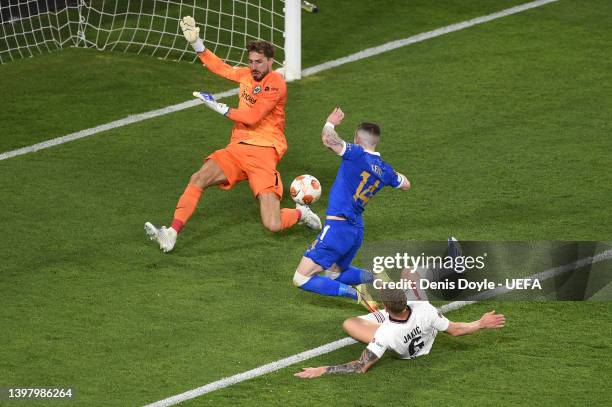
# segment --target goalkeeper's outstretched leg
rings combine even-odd
[[[186,188],[179,200],[175,209],[172,225],[168,228],[164,226],[158,228],[149,222],[145,222],[145,231],[151,240],[156,241],[159,245],[161,250],[165,252],[169,252],[173,250],[178,236],[184,226],[195,211],[201,197],[203,190],[208,186],[221,184],[228,181],[222,169],[212,160],[207,160],[203,166],[197,172],[192,175]]]
[[[306,206],[299,206],[295,209],[285,208],[280,209],[280,201],[282,194],[282,185],[279,175],[274,171],[251,172],[247,174],[242,168],[248,165],[250,157],[257,157],[256,153],[250,150],[262,149],[259,147],[239,144],[229,146],[224,149],[218,150],[209,156],[202,168],[192,175],[188,184],[177,204],[171,226],[158,228],[149,222],[145,223],[145,230],[150,239],[158,243],[162,251],[169,252],[173,250],[178,236],[195,211],[200,200],[202,193],[207,187],[216,185],[223,189],[231,189],[236,184],[244,180],[248,180],[253,192],[260,204],[262,224],[270,231],[277,232],[291,227],[299,223],[316,230],[321,230],[321,220]]]

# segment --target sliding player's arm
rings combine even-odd
[[[465,322],[454,322],[450,321],[448,327],[445,332],[453,336],[459,336],[471,334],[483,329],[497,329],[502,328],[505,324],[505,316],[502,314],[495,314],[495,311],[486,312],[479,320],[467,323]]]
[[[335,130],[335,126],[339,125],[342,121],[344,117],[344,112],[339,108],[335,108],[332,112],[328,117],[325,125],[322,131],[322,141],[324,145],[339,155],[343,155],[342,154],[346,147],[346,142],[340,138]]]
[[[345,364],[332,366],[325,366],[313,368],[303,368],[303,371],[295,374],[295,376],[302,378],[313,378],[328,374],[353,373],[366,373],[368,369],[374,365],[379,359],[372,351],[366,348],[359,359]]]
[[[239,82],[242,71],[227,64],[210,51],[206,49],[202,40],[199,36],[200,29],[196,25],[194,18],[190,16],[187,16],[182,18],[179,24],[182,31],[186,39],[198,55],[198,57],[202,63],[212,72],[218,75],[235,82]]]

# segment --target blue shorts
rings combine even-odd
[[[348,268],[356,255],[363,241],[364,231],[363,227],[354,226],[347,221],[337,220],[326,220],[325,225],[315,241],[311,245],[304,253],[304,256],[309,258],[325,269],[329,269],[334,263],[343,271]]]

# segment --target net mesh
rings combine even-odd
[[[1,0],[0,5],[0,63],[60,49],[69,46],[93,48],[100,50],[128,52],[153,56],[163,59],[194,61],[197,57],[183,36],[178,23],[182,16],[190,15],[195,18],[205,45],[228,63],[243,64],[246,60],[245,44],[254,39],[262,39],[272,42],[277,50],[276,61],[283,61],[284,2],[280,0],[188,0],[184,1],[168,0]]]

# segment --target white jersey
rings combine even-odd
[[[392,350],[402,359],[409,359],[428,354],[431,349],[438,331],[448,330],[449,320],[440,314],[434,306],[425,301],[408,302],[408,307],[411,311],[407,321],[396,320],[385,311],[370,314],[361,318],[381,323],[375,334],[374,338],[367,348],[380,358],[388,348]]]

